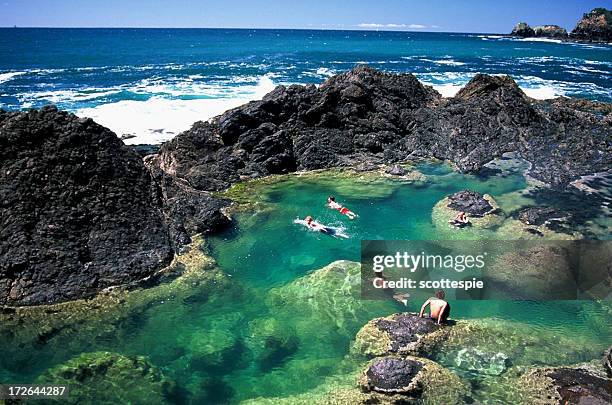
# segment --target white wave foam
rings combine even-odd
[[[195,121],[205,121],[226,111],[256,99],[260,99],[266,94],[274,89],[275,85],[270,77],[262,76],[255,87],[248,86],[249,94],[244,88],[233,91],[233,97],[203,99],[181,100],[164,98],[159,96],[153,97],[145,101],[126,100],[113,103],[104,104],[91,108],[86,108],[76,111],[77,115],[90,118],[114,131],[118,136],[129,135],[134,137],[124,141],[128,144],[158,144],[173,138],[177,134],[190,128]]]
[[[529,38],[526,38],[514,39],[519,41],[536,42],[540,42],[559,43],[563,43],[564,41],[557,39],[547,38],[531,37],[527,37]]]
[[[18,71],[16,72],[10,72],[0,73],[0,83],[2,83],[7,82],[11,80],[15,77],[25,74],[27,72]]]
[[[447,59],[435,60],[423,58],[421,58],[421,61],[424,61],[442,65],[455,66],[462,66],[467,64],[463,62],[459,62],[452,59]]]

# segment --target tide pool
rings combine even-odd
[[[512,214],[520,208],[540,202],[542,197],[525,182],[520,163],[480,176],[459,174],[441,163],[423,163],[408,168],[411,175],[405,179],[374,173],[360,173],[337,170],[273,177],[238,186],[226,193],[243,203],[233,211],[234,225],[223,233],[206,238],[190,260],[195,267],[203,269],[203,277],[180,278],[165,285],[132,292],[104,316],[94,311],[88,318],[66,322],[60,327],[21,324],[21,328],[38,330],[33,339],[21,337],[16,330],[1,329],[0,380],[31,384],[44,371],[85,352],[105,351],[145,356],[179,387],[167,397],[172,403],[278,403],[282,398],[288,403],[312,403],[334,390],[352,387],[366,360],[350,351],[358,330],[372,318],[420,308],[423,297],[412,297],[407,308],[394,301],[361,301],[359,266],[343,260],[359,261],[361,239],[416,240],[488,238],[506,240],[512,236],[502,224],[483,233],[437,226],[432,219],[433,206],[447,195],[466,188],[491,195],[499,204],[507,221],[512,221]],[[509,370],[498,375],[462,368],[457,361],[456,346],[437,354],[436,359],[472,385],[471,400],[483,403],[516,403],[512,388],[516,383],[513,372],[518,367],[570,364],[596,360],[612,340],[610,303],[574,301],[452,301],[452,318],[464,320],[483,320],[487,327],[479,328],[458,343],[509,354]],[[338,239],[306,230],[292,220],[309,215],[324,223],[343,227],[351,239]],[[352,221],[325,206],[328,194],[360,215]],[[605,240],[610,233],[590,225],[607,221],[593,210],[593,218],[577,226]],[[214,257],[215,266],[201,252]]]

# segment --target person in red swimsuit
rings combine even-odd
[[[329,196],[327,202],[328,200],[328,205],[329,207],[338,211],[342,214],[347,216],[348,218],[352,220],[353,219],[358,215],[348,209],[349,208],[344,207],[335,201],[335,197],[333,196]]]

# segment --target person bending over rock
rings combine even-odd
[[[338,211],[342,214],[347,216],[348,218],[352,220],[353,219],[358,215],[348,209],[349,208],[344,207],[335,201],[335,197],[333,196],[329,196],[327,202],[328,200],[328,205],[329,207]]]
[[[463,227],[469,225],[470,222],[465,212],[459,212],[454,219],[450,220],[449,221],[450,224],[456,227]]]
[[[440,290],[435,293],[435,297],[429,298],[422,306],[418,317],[423,317],[425,309],[429,304],[430,310],[429,317],[433,320],[437,322],[437,324],[446,323],[450,314],[450,305],[444,300],[445,294],[443,290]]]

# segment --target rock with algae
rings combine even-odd
[[[55,354],[67,353],[70,349],[64,344],[64,339],[71,338],[73,345],[88,346],[94,339],[107,335],[116,336],[118,330],[126,319],[132,319],[148,311],[153,311],[160,306],[172,301],[208,300],[221,295],[230,296],[240,292],[236,285],[229,283],[227,277],[215,265],[213,260],[199,248],[203,240],[197,236],[189,251],[182,255],[176,257],[173,263],[160,277],[167,278],[166,282],[147,288],[132,290],[117,289],[105,292],[89,300],[80,300],[45,306],[13,308],[3,308],[0,312],[0,337],[6,344],[6,350],[15,358],[27,355],[18,349],[24,345],[41,344],[52,347]]]
[[[602,377],[590,371],[586,368],[572,367],[558,367],[554,368],[537,368],[526,373],[520,378],[519,383],[524,403],[536,405],[554,405],[577,404],[605,405],[612,403],[612,379]]]
[[[443,364],[455,364],[456,355],[461,350],[469,348],[488,353],[501,353],[510,360],[512,365],[519,366],[530,366],[534,364],[545,364],[556,365],[571,364],[586,358],[593,358],[601,356],[601,342],[588,337],[559,335],[558,331],[550,330],[544,330],[536,326],[513,321],[487,318],[481,319],[459,320],[452,326],[443,329],[445,335],[435,340],[429,339],[433,344],[427,351],[433,359]]]
[[[387,317],[374,319],[368,322],[357,334],[353,347],[354,352],[369,356],[379,356],[389,354],[407,354],[418,355],[423,354],[423,350],[431,344],[429,341],[443,337],[444,334],[439,332],[445,327],[436,324],[433,320],[426,318],[421,318],[414,314],[408,313],[398,313]]]
[[[508,368],[508,356],[502,352],[485,352],[475,348],[467,347],[458,351],[455,358],[455,364],[458,368],[480,374],[495,375],[500,375]]]
[[[145,357],[137,356],[124,356],[116,353],[106,352],[85,353],[47,371],[39,377],[36,383],[45,384],[68,385],[70,394],[57,402],[72,404],[88,403],[105,404],[130,403],[167,404],[174,402],[176,385],[164,376],[160,369],[151,364]]]
[[[363,391],[372,393],[372,398],[367,403],[373,403],[377,400],[387,400],[391,403],[440,404],[459,404],[464,403],[469,394],[469,390],[459,377],[431,360],[409,356],[405,357],[387,356],[388,357],[377,358],[371,361],[364,371],[359,382]]]
[[[256,362],[263,371],[268,370],[279,365],[288,357],[295,353],[299,347],[299,339],[292,327],[273,318],[259,318],[250,322],[249,327],[249,335],[246,343],[253,354]]]
[[[432,212],[432,221],[438,231],[442,233],[445,239],[455,239],[488,238],[495,238],[491,229],[498,227],[504,220],[504,216],[500,214],[499,206],[491,196],[486,193],[478,198],[471,194],[462,201],[457,194],[443,199],[434,206]],[[471,225],[458,229],[450,225],[448,221],[453,219],[461,210],[467,213]],[[476,213],[470,216],[470,212]],[[462,193],[468,194],[467,190]],[[451,198],[455,196],[454,200]]]
[[[361,286],[360,263],[348,261],[336,261],[321,269],[317,270],[282,287],[271,289],[266,300],[267,305],[276,313],[290,315],[299,335],[303,326],[307,332],[312,329],[312,322],[317,322],[323,327],[331,327],[339,331],[344,331],[352,336],[352,330],[357,328],[368,320],[372,313],[387,311],[391,308],[389,302],[368,302],[361,300]]]
[[[574,258],[578,257],[577,246],[570,242],[553,242],[555,243],[514,245],[513,249],[497,257],[488,270],[486,278],[489,285],[495,289],[496,295],[500,293],[505,294],[511,299],[576,299],[578,288],[574,273]]]

